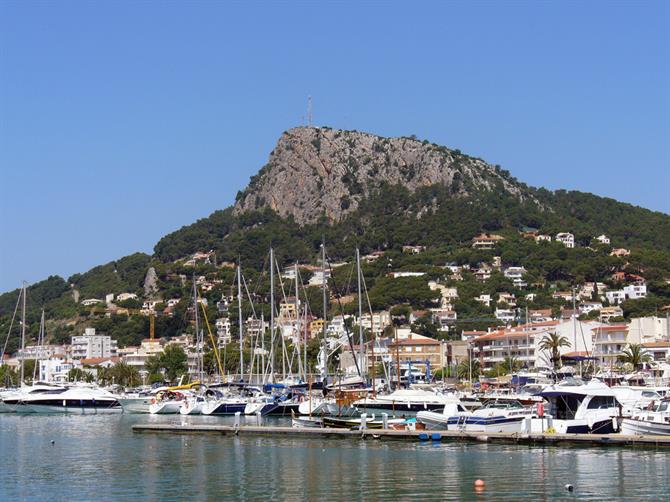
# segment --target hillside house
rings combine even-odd
[[[489,234],[483,233],[473,238],[472,247],[476,249],[485,250],[490,250],[494,248],[496,244],[505,239],[502,236],[494,234]]]
[[[517,303],[516,302],[516,297],[514,294],[505,292],[501,292],[499,293],[498,294],[498,298],[497,303],[499,304],[503,303],[511,307],[515,307]]]
[[[492,300],[491,295],[487,294],[481,294],[473,299],[481,303],[482,303],[488,307],[492,306],[491,305]]]
[[[572,233],[566,232],[561,232],[556,235],[556,240],[557,242],[561,242],[565,247],[570,248],[574,248],[575,246],[575,241],[574,236]]]
[[[623,311],[621,307],[615,306],[611,306],[607,307],[600,308],[600,317],[601,321],[605,322],[609,322],[613,318],[623,317]]]

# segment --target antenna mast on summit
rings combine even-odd
[[[312,127],[312,97],[308,95],[307,114],[307,123],[308,127]]]

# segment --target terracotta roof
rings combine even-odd
[[[96,365],[109,361],[115,363],[119,361],[119,357],[104,358],[100,357],[102,358],[85,358],[80,360],[81,364],[84,365]]]
[[[592,355],[585,351],[574,351],[576,352],[571,352],[563,354],[561,354],[561,357],[587,357]]]
[[[613,325],[611,326],[604,326],[592,328],[592,331],[628,331],[628,327],[625,325]]]
[[[651,342],[643,343],[642,346],[648,348],[663,348],[667,347],[670,348],[670,342],[666,341],[654,341],[656,342]]]
[[[502,240],[505,238],[501,236],[494,234],[480,234],[480,235],[473,238],[473,241],[479,241],[498,240]]]

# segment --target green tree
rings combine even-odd
[[[0,365],[0,387],[12,387],[18,385],[19,376],[16,370],[12,369],[10,366],[2,364],[4,365]]]
[[[522,368],[522,364],[520,360],[514,356],[505,356],[504,360],[500,365],[501,372],[504,372],[504,374],[510,374],[515,372]]]
[[[85,371],[80,368],[73,368],[69,370],[67,377],[68,382],[85,382],[89,383],[93,381],[93,375],[89,372]]]
[[[167,381],[173,381],[180,376],[188,373],[188,363],[186,354],[181,346],[174,344],[170,344],[166,346],[161,354],[147,358],[145,366],[150,375],[164,374]]]
[[[640,344],[629,344],[629,346],[623,351],[621,356],[618,357],[621,362],[627,363],[632,365],[634,370],[639,369],[643,363],[651,361],[651,357]]]
[[[137,369],[124,362],[120,362],[106,369],[99,369],[98,376],[98,381],[105,384],[113,383],[123,386],[128,386],[132,387],[141,384],[141,378]]]
[[[567,338],[556,333],[551,333],[546,335],[542,338],[538,347],[542,350],[551,352],[551,360],[555,369],[559,368],[560,358],[560,347],[570,347],[571,344]]]

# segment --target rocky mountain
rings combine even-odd
[[[530,196],[522,186],[510,180],[499,167],[439,145],[409,137],[385,138],[366,133],[322,128],[299,127],[286,131],[280,138],[267,163],[251,181],[247,189],[239,194],[234,209],[236,214],[268,208],[283,217],[292,216],[300,225],[318,222],[324,214],[328,222],[338,222],[359,208],[361,201],[370,196],[374,189],[384,185],[401,185],[412,193],[422,187],[438,185],[445,188],[455,197],[465,197],[480,191],[501,190],[516,197],[522,201]]]

